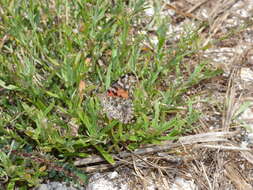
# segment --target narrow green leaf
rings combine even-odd
[[[15,182],[14,181],[10,181],[7,186],[7,190],[14,190],[15,186]]]
[[[52,97],[57,98],[59,99],[60,97],[56,94],[49,91],[46,91],[47,94]]]
[[[112,62],[109,66],[107,71],[105,85],[107,90],[109,88],[111,81],[111,76]]]
[[[1,80],[0,81],[0,86],[8,90],[15,90],[19,88],[15,86],[13,85],[8,85],[6,86],[5,82]]]
[[[107,161],[111,164],[114,165],[115,163],[115,161],[112,156],[99,145],[94,145],[93,143],[93,145],[101,154],[105,159]]]

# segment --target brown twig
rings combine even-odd
[[[138,149],[132,152],[126,151],[122,152],[119,154],[114,154],[112,155],[115,160],[118,160],[115,165],[105,164],[99,164],[100,163],[105,161],[102,157],[95,155],[97,156],[92,156],[88,158],[81,159],[77,159],[74,163],[75,166],[86,166],[83,170],[87,172],[92,172],[105,170],[119,165],[125,163],[127,158],[134,155],[135,156],[139,158],[140,158],[141,155],[153,154],[154,153],[162,152],[173,149],[174,148],[180,147],[183,145],[191,145],[196,143],[211,142],[217,141],[216,142],[226,141],[228,137],[230,137],[236,134],[236,132],[210,132],[212,133],[207,133],[188,136],[179,138],[179,142],[173,143],[170,141],[165,142],[162,145],[150,146]],[[148,165],[154,167],[154,165],[149,163]],[[93,164],[93,166],[87,166],[90,165]],[[100,165],[94,165],[98,164]]]

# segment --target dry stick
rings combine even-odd
[[[168,144],[157,146],[148,147],[135,150],[134,153],[138,155],[149,154],[156,152],[160,152],[163,151],[180,146],[180,144],[178,143],[168,143]],[[83,165],[92,164],[100,162],[104,162],[106,160],[100,156],[96,156],[98,155],[82,159],[79,159],[76,161],[74,163],[75,166],[79,166]],[[117,159],[117,157],[124,158],[128,157],[132,155],[133,154],[125,151],[123,152],[122,152],[117,155],[113,154],[112,156]]]
[[[182,145],[189,145],[197,143],[207,142],[211,142],[216,141],[214,142],[223,141],[227,141],[227,137],[235,136],[234,135],[238,132],[209,132],[211,133],[206,133],[202,134],[192,135],[179,138],[179,142],[176,143],[172,143],[171,141],[165,141],[163,145],[153,146],[138,149],[132,152],[136,155],[153,154],[151,153],[163,152],[171,149],[174,148],[180,147]],[[93,164],[106,161],[100,156],[95,155],[97,156],[92,156],[87,158],[81,159],[76,160],[74,163],[75,166],[80,166],[84,165]],[[117,155],[112,155],[114,159],[121,158],[126,158],[133,155],[131,152],[124,151]],[[116,165],[118,164],[116,161]]]
[[[194,135],[178,138],[180,143],[165,142],[165,144],[158,146],[152,146],[139,149],[138,149],[132,153],[127,152],[123,152],[118,155],[112,155],[115,160],[119,160],[114,165],[108,164],[101,164],[94,166],[88,166],[82,169],[87,173],[91,173],[99,171],[103,171],[110,168],[118,166],[124,163],[130,164],[126,160],[120,159],[123,158],[128,158],[126,157],[132,156],[133,158],[133,154],[138,157],[140,157],[138,155],[157,153],[157,152],[161,152],[174,148],[179,147],[182,145],[190,145],[196,143],[205,142],[222,141],[226,141],[228,140],[224,137],[234,136],[237,132],[209,132],[211,133],[207,133]],[[77,160],[74,164],[77,166],[100,162],[106,161],[101,157],[99,156],[93,156],[93,157]],[[157,167],[150,163],[147,165],[157,168]],[[140,167],[149,167],[147,166],[141,165]],[[118,157],[120,156],[121,158]]]

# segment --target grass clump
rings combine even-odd
[[[199,113],[192,108],[194,100],[183,96],[187,90],[201,81],[221,72],[217,70],[211,70],[206,62],[194,66],[184,63],[184,58],[194,55],[199,50],[197,46],[198,38],[197,31],[192,31],[183,38],[178,44],[168,46],[167,31],[169,23],[164,20],[154,20],[160,25],[155,32],[157,43],[150,42],[149,36],[142,33],[148,27],[140,25],[143,19],[143,11],[147,6],[143,0],[126,2],[122,1],[115,2],[102,0],[72,1],[19,1],[6,1],[1,2],[0,45],[0,107],[1,111],[0,118],[0,175],[5,181],[5,186],[12,190],[15,186],[34,186],[48,177],[55,163],[70,163],[75,157],[85,157],[97,151],[110,163],[114,163],[111,153],[120,151],[123,147],[131,149],[137,148],[140,144],[153,143],[174,139],[183,134],[191,131],[198,119]],[[114,120],[108,120],[101,109],[97,94],[106,90],[115,79],[130,71],[139,77],[139,81],[134,92],[134,103],[136,122],[126,125]]]

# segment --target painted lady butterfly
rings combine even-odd
[[[109,119],[116,119],[120,121],[125,124],[132,122],[132,121],[134,117],[133,113],[134,113],[133,107],[132,96],[134,84],[136,83],[137,79],[135,75],[131,73],[129,73],[121,77],[111,85],[109,89],[99,97],[103,108],[103,113],[104,111],[107,115]]]

